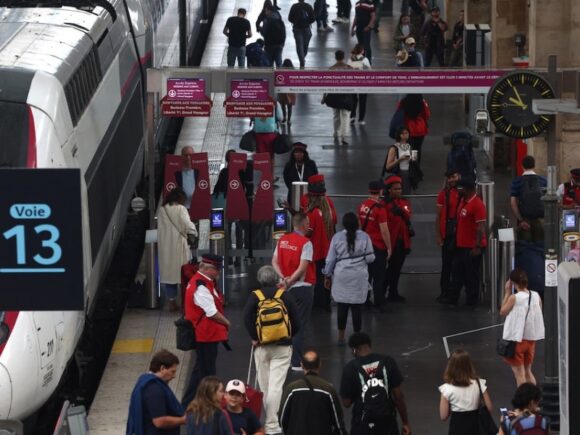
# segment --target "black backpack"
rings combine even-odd
[[[458,170],[463,180],[469,180],[475,182],[476,178],[476,162],[471,142],[472,142],[472,135],[468,132],[454,132],[451,137],[451,143],[452,147],[447,156],[447,170],[456,169]]]
[[[522,178],[522,186],[521,193],[519,197],[518,206],[520,213],[524,218],[531,219],[541,218],[544,217],[544,205],[541,199],[542,194],[538,175],[524,175]]]
[[[266,31],[264,38],[266,45],[284,45],[286,37],[286,31],[284,22],[280,19],[276,18],[269,18],[268,21]]]
[[[310,15],[308,9],[309,5],[305,4],[297,4],[296,8],[299,10],[296,13],[296,20],[294,24],[297,28],[305,28],[310,26],[311,22]]]
[[[361,364],[357,362],[362,390],[361,394],[362,402],[362,413],[361,422],[366,425],[376,423],[391,418],[395,415],[395,407],[389,393],[388,380],[385,367],[382,361],[379,361],[378,365],[374,374],[370,377]]]

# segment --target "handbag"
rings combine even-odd
[[[239,147],[240,149],[251,152],[255,152],[256,148],[256,141],[255,134],[254,130],[250,130],[245,133],[242,136],[240,140]]]
[[[499,430],[491,414],[485,404],[481,387],[479,379],[476,380],[478,385],[480,396],[480,404],[478,410],[478,435],[496,435]]]
[[[513,358],[515,354],[516,341],[506,340],[502,338],[498,338],[496,345],[496,351],[498,355],[507,358]],[[524,324],[527,319],[530,309],[531,301],[531,291],[529,291],[528,308],[527,312],[525,317]]]
[[[196,340],[195,331],[192,322],[182,316],[174,322],[176,329],[176,348],[183,351],[187,351],[195,349],[197,344]]]
[[[284,154],[290,151],[291,147],[289,135],[285,134],[278,133],[273,143],[273,149],[275,154]]]

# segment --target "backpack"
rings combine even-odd
[[[298,5],[297,8],[298,10],[296,14],[296,19],[294,25],[295,27],[300,28],[304,28],[309,27],[311,23],[310,16],[307,9],[307,4],[302,4],[304,5]]]
[[[361,394],[362,414],[361,420],[363,424],[375,423],[393,417],[395,414],[394,404],[389,395],[388,382],[386,370],[382,361],[379,361],[377,368],[374,375],[369,376],[361,364],[357,362],[362,390]]]
[[[518,206],[522,217],[532,219],[540,218],[544,216],[544,206],[541,199],[542,194],[538,175],[526,175],[522,177],[522,187],[518,202]]]
[[[540,415],[535,415],[526,415],[518,417],[512,420],[503,421],[502,426],[503,432],[507,435],[549,435],[549,428],[548,419]]]
[[[454,132],[451,137],[451,143],[452,147],[447,156],[447,170],[454,169],[458,170],[463,180],[470,180],[475,182],[476,178],[476,162],[471,143],[472,139],[472,135],[468,132]]]
[[[262,46],[256,42],[252,42],[246,46],[246,56],[248,59],[248,65],[255,67],[266,67],[271,66],[271,62],[268,54],[264,51]]]
[[[267,46],[276,45],[283,45],[285,41],[286,37],[286,31],[284,22],[280,19],[276,18],[269,18],[267,24],[266,32],[264,36],[264,39]]]
[[[258,289],[253,292],[259,300],[256,321],[256,326],[258,341],[262,344],[268,344],[291,339],[291,326],[287,309],[281,298],[285,289],[278,289],[273,298],[266,298],[261,290]]]

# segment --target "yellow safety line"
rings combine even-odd
[[[150,353],[153,348],[154,339],[150,338],[146,339],[134,339],[116,340],[113,345],[112,353]]]

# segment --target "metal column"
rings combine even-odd
[[[493,261],[491,245],[491,239],[494,222],[495,209],[494,206],[494,181],[478,182],[478,191],[486,207],[486,236],[490,242],[486,253],[483,257],[483,270],[482,279],[483,283],[484,297],[489,293],[491,296],[492,301],[493,299],[494,285],[494,278],[497,283],[497,275],[493,276]],[[491,312],[494,312],[493,307]]]
[[[290,205],[292,209],[297,211],[301,209],[300,204],[300,199],[303,195],[307,193],[308,186],[308,182],[292,182],[291,199],[291,203]]]

